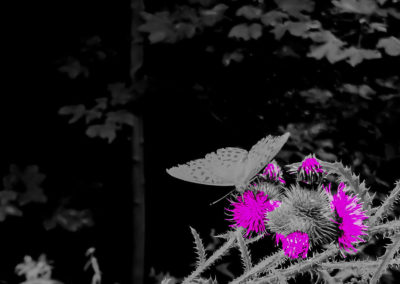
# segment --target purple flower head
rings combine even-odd
[[[289,257],[294,259],[299,257],[300,256],[306,259],[309,248],[309,238],[307,233],[299,232],[297,232],[299,231],[288,234],[286,237],[282,234],[276,234],[276,244],[278,244],[280,240],[282,244],[282,248],[284,251],[285,255]]]
[[[309,155],[304,159],[302,163],[298,169],[298,173],[301,180],[307,183],[312,183],[317,180],[318,180],[322,177],[323,169],[322,169],[320,164],[317,160],[314,155]]]
[[[277,181],[281,183],[282,184],[286,184],[286,183],[282,177],[282,172],[280,168],[275,161],[273,161],[267,165],[264,170],[261,176],[272,181]]]
[[[237,201],[231,201],[231,205],[233,206],[233,209],[225,209],[228,211],[232,212],[232,219],[227,219],[234,222],[235,224],[229,226],[234,227],[242,227],[247,229],[246,237],[248,237],[252,232],[259,233],[259,232],[263,233],[266,231],[265,224],[267,211],[268,212],[272,211],[276,208],[280,206],[281,202],[276,200],[269,200],[268,195],[263,192],[258,191],[254,193],[253,191],[247,190],[242,195],[237,197]]]
[[[369,218],[365,214],[366,211],[362,211],[362,204],[357,196],[353,196],[346,194],[346,186],[344,183],[340,183],[337,193],[332,196],[331,207],[334,208],[336,215],[336,220],[331,220],[337,224],[338,224],[341,234],[338,240],[340,248],[348,252],[352,251],[355,252],[357,251],[352,244],[360,241],[363,242],[365,241],[359,237],[362,235],[366,235],[367,226],[363,224],[363,220]]]

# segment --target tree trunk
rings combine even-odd
[[[134,115],[134,123],[132,135],[132,181],[133,203],[133,252],[132,283],[137,284],[144,284],[145,244],[145,189],[144,166],[144,157],[143,144],[144,140],[143,129],[143,118],[142,114],[137,112],[132,114]],[[133,85],[139,79],[137,75],[138,70],[142,67],[143,59],[143,39],[138,30],[141,21],[140,14],[144,9],[144,0],[131,0],[131,34],[130,65],[130,77]]]

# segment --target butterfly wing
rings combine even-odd
[[[239,169],[242,162],[247,156],[248,152],[242,149],[229,147],[230,148],[225,148],[219,149],[215,152],[207,154],[205,158],[191,161],[186,164],[167,169],[167,173],[176,178],[190,182],[209,185],[220,186],[231,186],[235,185],[235,173],[240,171]]]
[[[281,136],[273,136],[269,135],[259,141],[253,146],[249,152],[248,159],[246,162],[246,183],[253,177],[264,167],[272,160],[281,149],[288,139],[291,133],[286,133]]]
[[[238,148],[229,147],[218,149],[215,153],[211,153],[206,156],[206,158],[213,173],[225,180],[229,180],[233,186],[237,184],[245,173],[245,169],[246,163],[248,156],[248,151]]]
[[[215,152],[207,154],[205,158],[191,161],[186,164],[167,169],[167,173],[174,177],[185,181],[202,184],[218,186],[233,186],[242,185],[246,183],[274,158],[286,142],[291,133],[285,133],[283,136],[274,137],[269,135],[261,140],[251,148],[250,152],[239,148],[228,147],[219,149]]]

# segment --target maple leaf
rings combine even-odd
[[[254,23],[250,25],[250,26],[246,24],[239,24],[233,27],[230,32],[229,31],[228,37],[232,37],[245,40],[246,41],[250,39],[258,39],[262,34],[262,29],[261,25],[257,23]]]
[[[312,57],[317,59],[321,59],[324,57],[326,57],[330,63],[335,63],[346,58],[348,56],[343,53],[342,46],[345,44],[341,40],[336,37],[329,31],[324,31],[321,35],[322,37],[325,41],[325,43],[321,45],[312,47],[311,52],[308,53],[307,57]]]
[[[116,135],[117,125],[112,123],[107,123],[105,124],[98,124],[92,125],[87,128],[86,133],[90,138],[98,137],[106,139],[108,139],[109,144],[110,143],[116,138]]]
[[[84,105],[82,104],[78,104],[80,105],[75,105],[65,106],[61,108],[58,112],[58,114],[63,115],[72,115],[72,118],[67,122],[70,124],[74,123],[84,116],[86,112],[86,109]]]
[[[252,20],[260,18],[262,14],[262,10],[260,8],[249,5],[245,5],[237,10],[236,15],[237,16],[242,16],[249,20]]]
[[[400,40],[392,36],[393,37],[384,38],[380,39],[377,45],[377,48],[384,48],[385,51],[388,55],[393,56],[399,56],[400,54]]]
[[[341,0],[339,1],[333,1],[332,3],[341,10],[346,13],[353,13],[360,14],[369,15],[373,13],[377,10],[377,5],[375,1],[373,0]]]
[[[262,23],[267,26],[275,26],[278,24],[282,24],[284,20],[288,19],[289,17],[287,14],[277,10],[272,10],[262,15],[261,20]]]
[[[274,0],[280,9],[288,13],[288,14],[298,18],[302,18],[306,17],[300,12],[313,12],[314,10],[315,2],[311,0]]]
[[[201,19],[205,26],[213,26],[218,22],[223,19],[224,13],[228,8],[228,6],[224,4],[219,4],[217,5],[211,9],[200,10],[200,14],[202,17]]]
[[[174,34],[173,25],[171,21],[169,12],[160,12],[153,14],[148,13],[144,12],[142,15],[146,22],[140,26],[139,26],[138,30],[149,34],[148,38],[151,43],[156,43],[164,41],[169,42],[174,41]]]
[[[241,62],[244,58],[243,54],[239,51],[235,51],[230,53],[225,53],[223,57],[222,61],[225,66],[228,66],[232,61],[237,62]]]
[[[381,54],[379,51],[373,50],[363,49],[352,47],[349,48],[343,51],[343,55],[348,59],[346,59],[349,64],[354,67],[355,66],[362,62],[366,59],[368,60],[373,59],[381,58]]]

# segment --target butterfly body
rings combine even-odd
[[[167,169],[167,173],[176,178],[190,182],[208,185],[219,186],[234,186],[240,191],[248,185],[251,180],[265,165],[269,163],[280,150],[286,142],[290,134],[286,132],[284,135],[275,137],[269,135],[261,140],[248,151],[240,148],[229,147],[219,149],[215,152],[209,153],[204,158],[191,161],[186,164]]]

